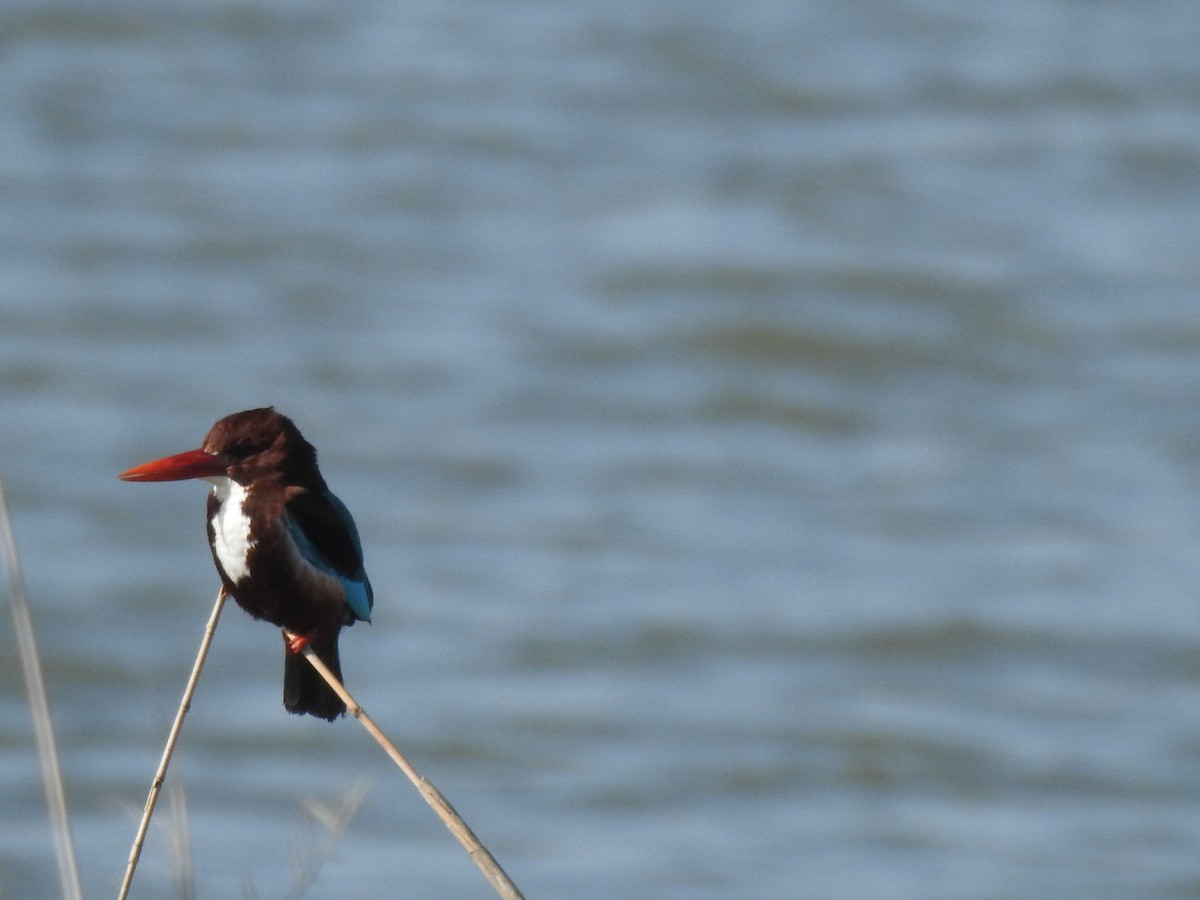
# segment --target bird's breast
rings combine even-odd
[[[249,575],[248,555],[256,543],[251,536],[251,522],[245,511],[246,488],[228,478],[214,479],[214,493],[219,501],[211,521],[214,555],[227,578],[235,585]]]

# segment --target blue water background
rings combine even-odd
[[[1192,0],[965,2],[511,2],[346,0],[10,0],[0,10],[0,459],[42,646],[87,896],[115,895],[143,799],[217,585],[203,538],[203,485],[124,485],[114,475],[132,464],[197,445],[213,420],[244,407],[276,403],[320,449],[326,477],[357,517],[376,594],[375,623],[346,633],[342,654],[348,685],[533,898],[913,900],[1196,897],[1200,888],[1200,9]],[[133,896],[180,896],[173,845],[186,832],[197,897],[284,897],[294,864],[322,841],[305,807],[369,791],[307,897],[491,897],[492,892],[459,848],[358,726],[287,717],[280,705],[280,638],[231,606],[222,622],[171,776],[187,805],[155,821]],[[0,894],[13,899],[58,895],[12,627],[0,624]]]

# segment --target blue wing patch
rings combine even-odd
[[[356,570],[334,564],[330,557],[336,554],[322,552],[298,519],[299,508],[290,509],[284,516],[287,529],[302,557],[317,569],[336,578],[343,588],[346,603],[355,619],[370,622],[373,605],[373,591],[362,563],[362,547],[355,523],[347,508],[337,497],[325,490],[320,496],[329,505],[337,516],[339,529],[338,542],[344,545],[346,536],[350,539],[354,552],[353,557],[357,564]],[[328,541],[332,538],[318,531],[314,535],[319,534]],[[348,555],[344,552],[340,555],[344,561]]]

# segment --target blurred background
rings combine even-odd
[[[8,0],[0,11],[0,458],[45,660],[83,874],[90,897],[115,893],[151,776],[218,584],[204,539],[204,484],[120,484],[118,470],[198,444],[214,419],[243,408],[275,403],[320,450],[325,476],[357,517],[376,594],[375,621],[343,635],[344,675],[361,702],[459,809],[530,898],[847,898],[1174,898],[1200,894],[1200,9],[1193,1],[956,3],[951,0],[541,3],[534,0]],[[492,891],[447,832],[356,724],[290,717],[282,710],[279,636],[228,606],[170,777],[184,788],[196,896],[283,898],[294,862],[320,842],[304,806],[369,791],[309,897],[492,897]],[[56,895],[55,865],[8,617],[0,627],[0,893],[12,898]],[[132,896],[181,896],[169,815],[156,819]]]

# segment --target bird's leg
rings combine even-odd
[[[285,633],[285,642],[289,651],[293,653],[301,653],[306,646],[310,644],[317,634],[316,629],[306,634],[293,634],[289,635]]]

